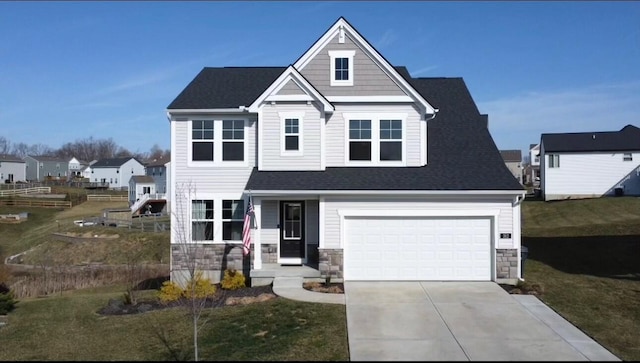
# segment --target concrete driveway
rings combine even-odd
[[[562,360],[566,361],[609,360],[620,360],[542,303],[534,296],[510,295],[494,282],[354,282],[346,281],[345,286],[346,310],[350,357],[354,361],[487,361]]]

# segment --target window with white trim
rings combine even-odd
[[[560,166],[560,162],[559,155],[557,154],[549,154],[549,168],[559,168]]]
[[[223,120],[223,140],[222,161],[244,161],[244,120]]]
[[[214,200],[192,200],[192,241],[213,241],[214,237]]]
[[[371,147],[372,143],[371,120],[349,120],[349,160],[354,161],[371,161]]]
[[[295,118],[285,118],[284,123],[284,151],[299,151],[299,144],[300,128],[299,119]]]
[[[632,153],[624,153],[623,156],[623,161],[632,161],[633,159]]]
[[[246,123],[245,119],[196,119],[189,122],[189,128],[191,148],[188,151],[188,166],[209,166],[214,165],[235,166],[246,166],[247,144],[245,139],[247,132],[245,131]]]
[[[402,120],[380,120],[380,161],[402,161]]]
[[[335,50],[333,51],[328,51],[330,59],[330,86],[353,86],[354,76],[354,60],[355,50]]]
[[[192,120],[192,161],[214,161],[214,120]]]
[[[244,219],[244,200],[222,200],[222,225],[223,241],[237,241],[242,240],[243,225]]]

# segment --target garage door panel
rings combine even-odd
[[[350,280],[491,280],[491,223],[489,218],[451,218],[373,217],[362,217],[360,218],[347,218],[345,222],[345,279]]]

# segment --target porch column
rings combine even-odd
[[[253,198],[254,206],[254,225],[253,234],[254,254],[253,269],[262,269],[261,246],[260,230],[261,212],[261,204],[262,200],[259,198]]]

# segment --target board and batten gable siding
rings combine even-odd
[[[186,121],[171,121],[172,137],[171,173],[172,193],[174,193],[191,182],[198,193],[242,193],[245,187],[253,168],[256,164],[256,139],[257,115],[248,114],[241,117],[247,117],[249,121],[245,129],[246,133],[247,151],[246,155],[247,165],[228,167],[218,165],[205,167],[199,166],[189,167],[188,151],[191,147],[188,133],[190,120],[200,118],[203,116],[179,116]],[[223,115],[209,116],[217,119],[232,118],[238,118],[240,115]],[[174,206],[178,201],[174,199]]]
[[[377,197],[373,196],[367,197],[325,197],[324,202],[324,244],[322,248],[335,249],[344,248],[341,244],[341,233],[339,210],[378,210],[387,212],[394,210],[411,210],[422,211],[427,210],[436,211],[451,210],[455,211],[474,210],[499,210],[499,215],[496,222],[497,234],[504,233],[509,233],[513,236],[517,236],[514,226],[514,210],[512,202],[507,199],[503,201],[487,198],[478,197],[474,198],[468,197],[466,201],[457,201],[452,198],[415,197]],[[495,241],[495,248],[516,248],[513,238],[506,238]]]
[[[345,43],[339,43],[337,35],[322,49],[318,53],[306,66],[298,71],[324,96],[375,96],[385,95],[401,96],[406,95],[390,77],[366,54],[364,50],[355,44],[348,34],[345,34]],[[355,50],[353,70],[353,86],[330,86],[331,69],[329,51],[335,51],[338,50]]]
[[[347,124],[343,114],[359,113],[366,114],[408,114],[405,121],[406,149],[406,166],[423,166],[421,163],[421,147],[426,149],[426,145],[422,145],[420,134],[421,130],[420,123],[426,121],[421,121],[420,113],[414,104],[335,104],[335,111],[331,114],[326,123],[325,151],[327,167],[339,167],[346,166],[345,161],[346,130]]]
[[[277,93],[277,95],[303,95],[307,93],[299,87],[293,80],[289,80]]]
[[[604,195],[614,195],[616,186],[624,185],[624,194],[629,195],[640,195],[640,151],[631,152],[632,161],[624,161],[624,152],[617,151],[615,152],[566,153],[546,153],[542,162],[544,171],[543,171],[545,199],[563,199],[571,197],[600,197]],[[559,168],[549,168],[549,158],[550,154],[559,154]]]
[[[262,152],[262,170],[321,170],[321,150],[322,146],[320,141],[321,113],[314,103],[308,105],[304,103],[285,103],[279,102],[275,105],[267,104],[262,108],[262,144],[259,152]],[[284,140],[282,115],[300,113],[302,117],[299,144],[303,153],[282,153]]]

